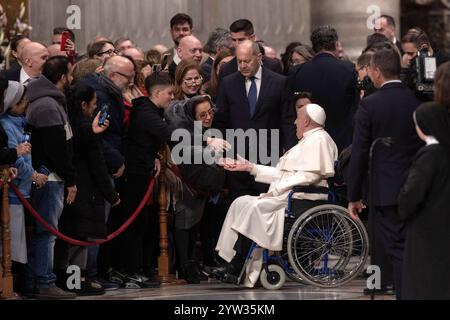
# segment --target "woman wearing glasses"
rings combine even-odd
[[[222,190],[225,178],[225,172],[215,164],[207,164],[203,159],[203,154],[229,149],[229,145],[225,140],[208,138],[197,146],[193,138],[185,145],[186,141],[172,141],[171,145],[173,158],[179,154],[177,150],[183,142],[182,154],[183,160],[177,161],[177,167],[171,170],[177,177],[182,186],[180,198],[174,203],[175,219],[175,240],[177,264],[179,278],[185,280],[191,284],[198,284],[202,279],[194,253],[195,244],[205,209],[206,203]],[[201,125],[201,134],[211,127],[214,115],[214,108],[210,96],[197,96],[193,98],[173,103],[166,112],[165,118],[171,130],[181,129],[189,132],[191,138],[195,136],[195,125]]]
[[[113,56],[117,55],[117,53],[112,42],[108,41],[98,41],[100,42],[93,43],[90,47],[88,51],[88,55],[90,59],[91,58],[97,59],[103,62],[107,59]]]
[[[182,100],[194,97],[202,93],[201,92],[203,82],[203,78],[201,74],[201,69],[197,62],[190,60],[183,60],[177,67],[175,75],[175,87],[174,92],[175,100]]]

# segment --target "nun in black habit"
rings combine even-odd
[[[406,242],[403,265],[402,300],[450,300],[450,211],[449,207],[450,193],[450,131],[449,116],[447,110],[435,103],[427,103],[420,106],[415,113],[415,119],[416,127],[419,137],[426,142],[426,146],[419,151],[412,166],[407,180],[399,196],[399,215],[406,220]]]

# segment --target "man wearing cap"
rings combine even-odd
[[[254,176],[256,181],[270,185],[269,192],[258,197],[244,196],[235,200],[230,207],[221,232],[216,249],[220,255],[228,264],[222,267],[205,270],[209,275],[223,280],[236,278],[240,273],[253,240],[259,247],[274,251],[282,251],[285,212],[288,202],[288,195],[295,186],[308,186],[327,187],[327,178],[334,176],[334,164],[337,159],[338,153],[337,146],[329,135],[324,129],[326,118],[325,111],[319,105],[309,104],[297,111],[296,131],[299,142],[281,158],[276,168],[253,164],[241,158],[237,160],[225,159],[222,164],[227,171],[248,172]],[[245,286],[253,287],[259,276],[262,264],[261,254],[255,254],[252,261],[246,271]],[[315,201],[327,200],[327,196],[322,194],[309,194],[297,193],[295,199]]]

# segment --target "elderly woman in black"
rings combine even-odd
[[[203,139],[204,132],[211,127],[214,115],[214,108],[210,96],[197,96],[188,100],[176,102],[167,110],[165,117],[172,131],[181,129],[188,134],[188,142],[179,140],[171,142],[172,158],[177,163],[177,174],[182,182],[182,196],[174,203],[175,215],[175,234],[176,252],[179,277],[190,283],[195,284],[200,282],[201,276],[194,254],[194,248],[206,202],[210,196],[219,193],[222,189],[225,178],[225,172],[219,167],[206,161],[203,156],[205,148],[210,148],[211,152],[229,149],[229,144],[221,139],[209,138]],[[200,159],[200,162],[194,161]]]
[[[450,196],[450,125],[447,110],[442,106],[432,102],[421,105],[415,113],[416,130],[420,138],[426,142],[426,146],[418,152],[406,183],[399,197],[399,215],[406,220],[406,244],[404,254],[402,288],[402,299],[408,300],[441,299],[450,300],[450,213],[448,209],[448,200]]]

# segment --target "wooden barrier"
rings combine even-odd
[[[9,211],[8,190],[9,168],[2,168],[2,179],[3,184],[2,203],[1,219],[2,255],[0,273],[1,277],[0,292],[0,298],[5,299],[12,298],[14,294],[13,291],[13,278],[11,270],[12,263],[11,256],[11,248],[10,225],[10,215]]]

